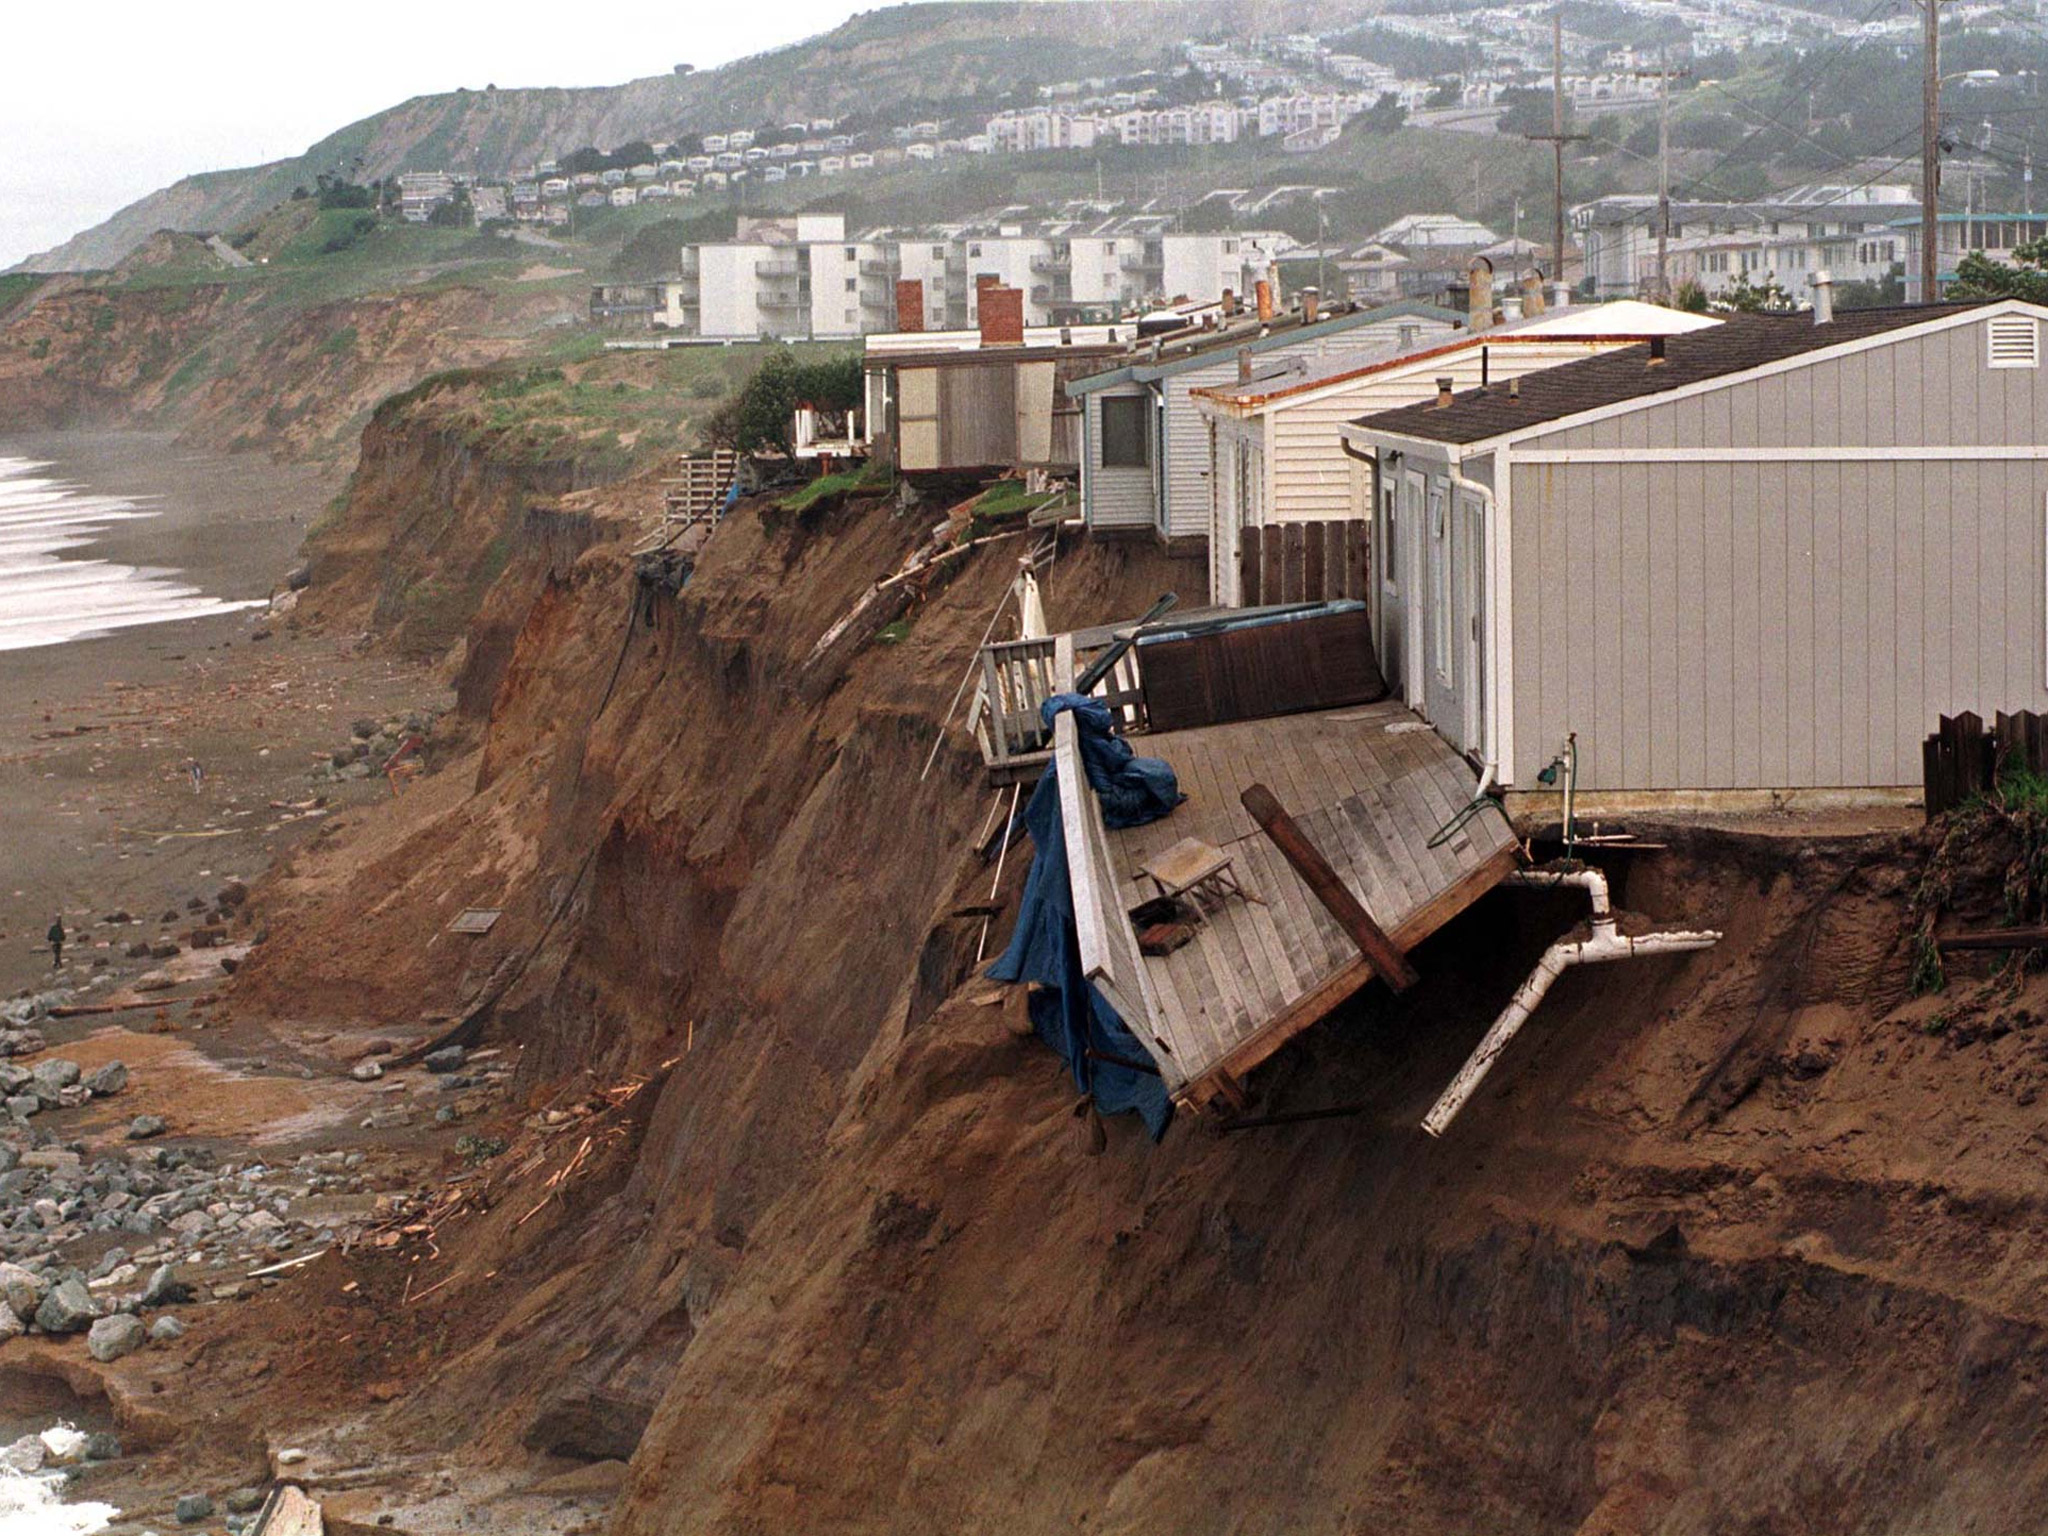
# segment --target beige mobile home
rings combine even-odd
[[[1364,526],[1371,520],[1370,474],[1345,452],[1340,428],[1363,413],[1424,401],[1448,378],[1454,389],[1479,386],[1640,342],[1715,325],[1716,320],[1634,300],[1568,309],[1481,332],[1440,333],[1399,354],[1350,353],[1317,366],[1268,367],[1240,380],[1195,390],[1192,397],[1204,420],[1211,471],[1206,478],[1211,602],[1231,606],[1364,595],[1337,581],[1327,549],[1365,550]],[[1333,537],[1330,525],[1355,523],[1360,527]]]
[[[1731,319],[1724,324],[1361,419],[1343,433],[1374,464],[1374,582],[1382,666],[1435,727],[1515,790],[1527,790],[1573,735],[1582,790],[1642,798],[1897,790],[1919,785],[1921,741],[1942,714],[2048,709],[2048,390],[2042,375],[2042,307],[2007,301]]]

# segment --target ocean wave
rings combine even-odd
[[[53,467],[44,461],[0,455],[0,651],[19,650],[99,637],[118,629],[212,617],[262,605],[262,599],[224,599],[207,594],[172,571],[75,556],[117,523],[158,516],[151,499],[98,494],[79,484],[41,473]]]

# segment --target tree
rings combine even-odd
[[[798,402],[799,367],[793,353],[786,347],[775,347],[737,396],[732,426],[734,446],[742,452],[774,451],[786,457],[793,455],[793,415]]]
[[[1712,308],[1723,313],[1789,313],[1796,307],[1790,297],[1771,274],[1765,274],[1762,284],[1752,284],[1747,273],[1738,273],[1733,284],[1712,302]]]
[[[1894,306],[1904,304],[1904,263],[1894,263],[1883,278],[1874,281],[1850,280],[1836,284],[1837,307],[1845,310]]]
[[[1506,137],[1551,133],[1553,124],[1553,106],[1551,92],[1526,88],[1511,88],[1501,93],[1499,104],[1505,108],[1495,131]],[[1572,104],[1568,101],[1565,105],[1565,132],[1575,131]]]
[[[1695,279],[1687,279],[1677,287],[1672,299],[1673,307],[1690,313],[1705,314],[1709,309],[1709,301],[1705,292]]]
[[[1986,256],[1981,252],[1970,252],[1958,263],[1956,280],[1947,288],[1947,297],[1959,299],[2018,298],[2037,303],[2048,302],[2048,239],[2023,243],[2014,249],[2014,261],[2008,264]]]
[[[1371,105],[1355,117],[1347,127],[1365,134],[1376,135],[1395,132],[1403,126],[1407,117],[1407,110],[1392,92],[1380,94]]]

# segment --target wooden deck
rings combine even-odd
[[[1176,771],[1188,801],[1167,818],[1143,827],[1106,833],[1106,872],[1116,887],[1103,901],[1117,919],[1154,893],[1136,871],[1148,858],[1190,835],[1232,852],[1240,881],[1264,903],[1233,899],[1211,909],[1189,943],[1167,956],[1142,958],[1144,1001],[1127,1020],[1152,1051],[1171,1093],[1192,1105],[1235,1095],[1237,1079],[1361,987],[1374,974],[1358,949],[1251,819],[1238,798],[1247,785],[1264,782],[1400,949],[1413,947],[1497,883],[1517,861],[1517,841],[1497,807],[1481,811],[1438,848],[1430,840],[1473,798],[1477,778],[1461,757],[1404,705],[1390,703],[1145,735],[1132,742],[1144,755],[1164,758]]]

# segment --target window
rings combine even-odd
[[[1104,398],[1101,403],[1102,440],[1101,463],[1104,468],[1146,468],[1150,465],[1149,444],[1148,400],[1141,396]]]
[[[1993,369],[2018,368],[2032,369],[2039,367],[2039,331],[2037,323],[2030,315],[2006,315],[1993,318],[1986,324],[1987,346],[1987,366]]]
[[[848,277],[844,279],[844,291],[848,293],[855,293],[858,289],[858,279],[854,277]]]

